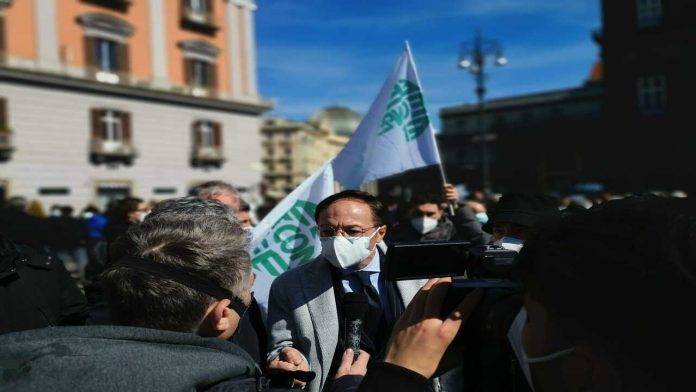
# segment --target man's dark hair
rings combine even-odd
[[[321,213],[334,203],[340,200],[354,200],[362,202],[366,204],[370,207],[375,225],[383,225],[384,209],[383,204],[374,196],[366,192],[355,190],[346,190],[328,197],[321,201],[317,206],[315,212],[315,220],[318,222]]]
[[[115,244],[113,251],[113,260],[117,261],[124,256],[146,257],[155,262],[168,265],[209,281],[240,297],[248,287],[250,274],[250,257],[247,251],[247,235],[234,218],[229,208],[218,202],[191,198],[165,200],[144,222],[132,226]],[[178,283],[127,267],[117,266],[109,269],[102,274],[101,280],[113,321],[117,324],[185,332],[195,332],[209,305],[216,300],[212,297]]]
[[[441,206],[445,201],[442,195],[430,192],[423,192],[425,193],[414,194],[409,203],[410,207],[416,207],[423,204],[436,204],[441,207]]]
[[[111,220],[118,223],[124,223],[128,222],[128,215],[133,212],[137,210],[140,203],[144,203],[142,199],[133,197],[127,197],[122,199],[118,200],[113,204],[111,209],[107,213],[107,217]]]
[[[558,323],[564,336],[572,344],[588,344],[615,367],[623,382],[645,382],[658,384],[658,390],[675,390],[691,376],[690,363],[683,359],[691,356],[693,347],[693,334],[696,329],[694,318],[688,316],[696,295],[696,205],[687,199],[668,199],[656,197],[640,197],[609,202],[584,212],[569,215],[541,225],[538,230],[525,244],[519,256],[518,273],[525,285],[526,292],[546,307]]]

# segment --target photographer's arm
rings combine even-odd
[[[362,392],[392,390],[397,390],[401,392],[422,391],[430,377],[432,377],[446,350],[457,334],[460,327],[468,318],[484,294],[481,290],[475,290],[464,298],[444,321],[439,318],[441,309],[448,287],[451,282],[450,278],[430,279],[415,297],[395,326],[390,342],[385,362],[378,365],[368,371],[358,391]]]

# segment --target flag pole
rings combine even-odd
[[[445,170],[442,164],[442,159],[439,158],[440,153],[440,149],[437,144],[437,139],[435,139],[435,134],[436,133],[432,132],[433,144],[437,151],[438,159],[438,163],[437,165],[440,172],[440,177],[442,180],[442,185],[443,189],[447,182],[447,177],[445,174]],[[405,49],[410,62],[415,69],[416,66],[415,61],[413,61],[413,55],[411,52],[411,45],[407,39],[404,43],[404,51]],[[450,216],[454,217],[454,205],[448,202],[448,211]],[[416,78],[418,78],[418,74],[416,71]],[[417,84],[420,85],[420,79]]]
[[[440,162],[438,165],[439,170],[441,178],[443,185],[443,189],[447,182],[446,177],[442,163]],[[455,213],[454,206],[452,202],[448,202],[448,211],[451,217],[455,217]]]
[[[439,159],[439,148],[433,132],[432,135],[434,145],[438,153],[438,167],[440,175],[442,181],[443,189],[447,182],[445,172],[442,163],[441,159]],[[412,55],[409,41],[405,40],[404,44],[404,48],[407,53],[410,61],[415,69],[415,63],[412,58]],[[454,209],[454,205],[450,202],[448,202],[448,211],[450,216],[454,217],[455,213]],[[418,81],[419,86],[421,81]],[[416,77],[417,79],[417,72]]]

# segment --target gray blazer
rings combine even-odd
[[[309,392],[320,392],[325,385],[338,341],[339,328],[336,303],[329,264],[327,260],[320,256],[309,263],[290,270],[277,277],[271,286],[268,309],[269,343],[271,351],[286,346],[291,346],[303,353],[309,362],[310,368],[318,375],[309,385]],[[408,305],[420,288],[425,284],[426,280],[397,281],[397,286],[405,305]]]

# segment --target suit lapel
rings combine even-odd
[[[313,265],[302,276],[302,287],[305,297],[317,340],[316,345],[316,351],[322,367],[321,372],[321,386],[325,383],[325,379],[329,371],[338,339],[339,328],[336,304],[330,270],[328,264],[320,257],[312,261]]]

